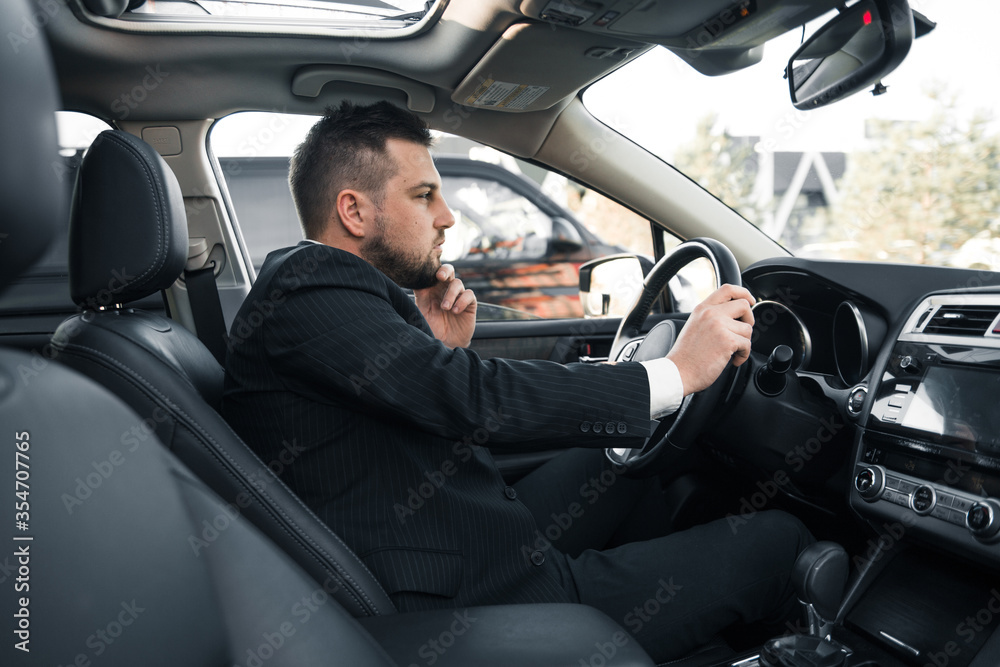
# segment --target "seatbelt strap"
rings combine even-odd
[[[209,350],[221,365],[225,366],[228,336],[226,330],[218,289],[214,274],[215,262],[211,261],[207,266],[199,269],[183,271],[189,300],[198,338]]]

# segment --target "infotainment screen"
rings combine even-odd
[[[928,368],[899,421],[902,427],[937,436],[934,440],[942,444],[990,455],[1000,454],[1000,372],[936,365]]]

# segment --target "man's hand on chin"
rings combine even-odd
[[[463,282],[456,277],[454,267],[449,264],[443,264],[435,274],[439,282],[430,288],[414,290],[417,306],[429,324],[435,336],[450,348],[467,347],[471,341],[474,332],[476,320],[477,302],[474,292],[465,288]]]

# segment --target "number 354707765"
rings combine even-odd
[[[15,433],[15,524],[19,530],[24,531],[28,529],[28,523],[30,519],[30,505],[29,501],[30,487],[30,460],[29,456],[30,442],[30,433],[25,431]]]

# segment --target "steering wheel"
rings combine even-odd
[[[680,269],[696,259],[705,258],[712,262],[718,287],[725,283],[742,286],[739,265],[730,250],[716,239],[696,238],[679,245],[657,263],[645,278],[641,294],[621,323],[614,340],[609,358],[614,361],[642,361],[664,357],[673,346],[681,326],[674,319],[660,322],[644,335],[640,332],[655,301]],[[710,388],[686,397],[676,412],[660,421],[654,432],[641,448],[608,448],[604,451],[609,460],[628,474],[638,476],[652,474],[687,451],[697,435],[702,431],[736,369],[730,364]]]

